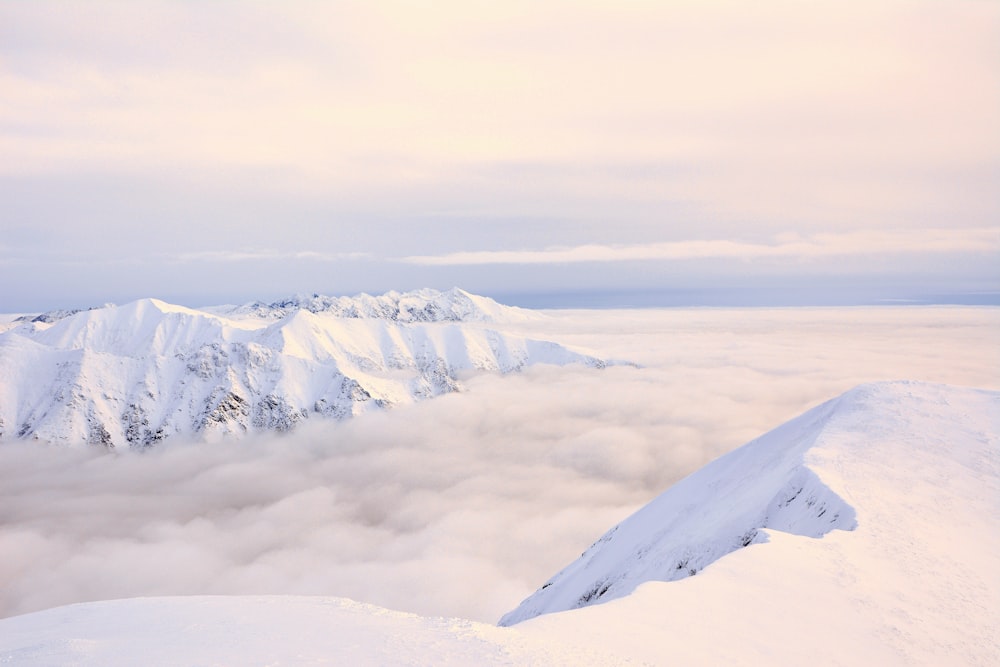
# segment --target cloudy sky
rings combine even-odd
[[[1000,46],[1000,4],[983,0],[810,2],[358,2],[41,2],[0,4],[0,311],[35,310],[154,296],[190,305],[278,297],[298,292],[346,293],[457,286],[531,305],[558,305],[602,293],[696,302],[827,302],[899,299],[1000,291]]]

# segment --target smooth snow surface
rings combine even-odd
[[[68,444],[145,447],[177,435],[214,438],[258,432],[287,431],[311,416],[338,419],[459,390],[459,375],[474,371],[509,373],[537,363],[602,366],[604,362],[553,343],[504,334],[481,325],[507,316],[516,322],[531,318],[523,312],[456,289],[448,292],[426,290],[406,294],[289,300],[268,306],[195,310],[153,299],[77,312],[62,312],[26,319],[0,336],[0,439],[21,438]]]
[[[565,645],[550,639],[460,619],[427,618],[336,598],[279,596],[237,597],[142,598],[73,605],[0,621],[0,665],[86,665],[109,667],[204,665],[415,665],[469,667],[477,665],[612,665],[629,663],[599,649]]]
[[[758,538],[677,582],[647,582],[623,597],[581,609],[541,615],[510,628],[494,628],[465,621],[429,619],[329,598],[169,598],[81,604],[0,620],[0,664],[313,664],[668,664],[920,664],[995,665],[1000,659],[1000,560],[1000,392],[911,382],[865,384],[812,410],[687,477],[614,530],[551,582],[557,600],[574,600],[591,589],[595,578],[611,582],[615,574],[654,573],[643,561],[673,564],[678,549],[698,550],[711,536],[725,536],[747,525],[757,525]]]

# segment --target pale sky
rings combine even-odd
[[[193,306],[317,292],[335,294],[452,286],[535,305],[560,305],[586,294],[670,294],[693,302],[774,300],[792,304],[942,297],[1000,300],[1000,3],[988,1],[895,2],[462,2],[4,2],[0,11],[0,312],[75,307],[152,296]]]

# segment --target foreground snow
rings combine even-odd
[[[585,647],[573,647],[542,637],[459,619],[427,618],[336,598],[279,596],[235,597],[143,598],[73,605],[0,621],[0,665],[82,665],[132,667],[136,665],[442,665],[605,665],[628,664],[608,653]]]
[[[673,561],[678,548],[700,553],[705,537],[756,524],[758,532],[748,547],[722,554],[693,576],[668,583],[649,580],[618,599],[580,609],[542,615],[505,629],[462,621],[424,618],[329,598],[158,598],[74,605],[0,621],[0,664],[272,664],[612,664],[625,661],[656,664],[997,664],[1000,660],[1000,531],[997,524],[1000,495],[1000,392],[902,382],[864,385],[809,412],[689,477],[625,522],[543,590],[559,590],[559,600],[577,600],[593,586],[593,575],[610,582],[617,572],[630,588],[657,572],[642,565],[647,559]],[[832,510],[844,519],[829,532],[816,529]],[[683,522],[686,515],[698,516],[697,525]],[[776,488],[795,496],[767,495]],[[821,501],[829,510],[818,517]]]

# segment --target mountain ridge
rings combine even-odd
[[[489,297],[473,294],[457,287],[442,291],[426,288],[404,292],[390,291],[380,295],[361,293],[351,296],[333,296],[316,293],[309,295],[298,294],[269,302],[257,300],[241,304],[212,305],[193,308],[173,304],[151,297],[131,301],[126,303],[155,302],[178,309],[185,309],[233,319],[258,319],[277,320],[297,311],[304,310],[317,314],[326,313],[340,317],[356,319],[384,319],[403,322],[438,322],[442,321],[463,322],[491,322],[530,318],[538,315],[529,310],[499,303]],[[64,308],[22,315],[12,319],[11,326],[27,324],[51,324],[79,313],[117,307],[112,302],[85,308]]]
[[[499,621],[501,625],[513,625],[544,614],[581,608],[625,597],[646,581],[672,582],[690,577],[735,551],[767,541],[773,531],[820,539],[832,530],[855,531],[859,521],[857,510],[846,490],[842,478],[845,458],[865,459],[863,448],[839,442],[839,435],[855,416],[877,409],[896,420],[880,427],[910,430],[908,413],[899,406],[911,405],[915,414],[932,399],[947,404],[948,394],[960,391],[943,385],[898,381],[863,384],[816,407],[710,463],[681,480],[600,537],[596,542]],[[992,397],[994,421],[1000,404],[1000,393],[982,391]],[[830,460],[837,460],[839,470],[829,468]]]
[[[227,307],[200,311],[151,298],[74,313],[54,320],[25,320],[0,335],[0,439],[14,437],[75,444],[146,447],[176,435],[213,438],[257,432],[290,430],[312,416],[341,419],[462,389],[459,375],[471,371],[510,373],[535,363],[605,365],[604,361],[557,344],[504,334],[483,325],[523,313],[456,289],[445,293],[430,290],[372,298],[376,304],[396,304],[387,310],[357,309],[341,314],[350,299],[336,301],[337,308],[316,309],[286,304],[266,317]]]

